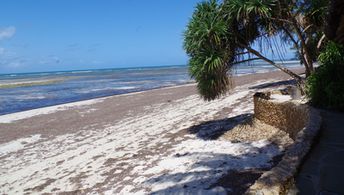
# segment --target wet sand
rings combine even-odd
[[[202,176],[195,174],[187,177],[196,178],[197,182],[190,183],[184,188],[181,184],[185,185],[185,175],[173,173],[183,165],[176,165],[173,170],[165,167],[163,163],[167,160],[173,161],[176,155],[185,155],[184,159],[176,158],[185,163],[200,163],[193,158],[213,158],[228,165],[222,165],[221,172],[243,168],[237,164],[258,168],[268,166],[272,157],[279,154],[274,146],[268,143],[262,142],[243,145],[229,145],[233,147],[251,149],[258,148],[265,157],[245,152],[238,149],[224,152],[222,147],[216,149],[226,157],[207,153],[213,153],[205,145],[222,146],[229,147],[227,142],[207,141],[207,137],[187,130],[191,127],[207,121],[215,121],[252,113],[252,96],[254,92],[264,90],[286,84],[285,80],[289,79],[288,75],[281,72],[272,72],[234,77],[235,88],[230,94],[215,101],[205,102],[198,96],[195,84],[191,84],[123,95],[119,95],[38,109],[23,112],[0,116],[0,182],[0,193],[35,193],[54,192],[89,193],[93,192],[122,193],[179,192],[183,190],[194,192],[189,186],[198,186],[202,183],[212,184],[215,177],[205,180]],[[218,178],[223,177],[217,170],[207,170],[203,175],[218,173]],[[185,167],[183,174],[200,171],[189,167]],[[178,151],[194,151],[196,156],[178,153]],[[175,176],[171,178],[161,177],[165,174]],[[248,159],[244,163],[235,159]],[[210,138],[214,130],[208,130]],[[212,168],[213,164],[207,164],[208,168]],[[160,177],[156,181],[151,178]],[[302,69],[296,71],[301,73]]]
[[[178,86],[121,95],[112,96],[103,98],[99,98],[92,100],[80,101],[80,106],[71,104],[69,109],[67,104],[52,107],[52,114],[44,114],[26,118],[8,123],[2,123],[2,119],[8,116],[11,116],[7,118],[16,118],[17,113],[0,116],[0,144],[16,139],[34,134],[40,134],[45,137],[49,137],[69,133],[73,133],[82,130],[86,127],[89,129],[101,129],[111,125],[127,117],[131,117],[138,113],[143,112],[144,108],[153,104],[171,103],[174,101],[193,95],[197,94],[196,84],[189,84]],[[289,79],[289,76],[284,73],[277,71],[278,72],[261,73],[234,77],[234,83],[235,87],[261,80],[273,79],[282,80]],[[41,109],[36,109],[27,112],[38,113]],[[303,69],[296,69],[298,73],[302,73]],[[58,110],[63,107],[67,107],[67,109]],[[91,106],[86,105],[91,103]]]

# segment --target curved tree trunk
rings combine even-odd
[[[249,47],[246,47],[247,51],[255,55],[261,59],[265,61],[279,69],[292,77],[297,83],[297,85],[303,95],[305,93],[304,86],[304,79],[302,77],[288,69],[279,64],[277,64],[271,60],[262,55],[261,53],[254,49]]]

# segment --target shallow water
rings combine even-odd
[[[114,95],[147,90],[152,89],[189,83],[194,81],[188,76],[187,66],[167,66],[163,67],[148,67],[134,68],[112,69],[91,70],[69,71],[48,72],[34,73],[6,74],[0,75],[0,115],[60,104],[106,96]],[[267,72],[275,70],[273,67],[264,63],[258,63],[250,66],[242,64],[233,68],[232,73],[236,75],[249,74],[260,72]],[[296,67],[300,65],[296,62],[291,62],[286,65],[290,67]]]

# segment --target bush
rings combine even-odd
[[[313,105],[332,109],[344,111],[344,46],[331,42],[329,42],[326,47],[324,51],[319,55],[318,60],[320,65],[312,75],[308,77],[307,82],[306,93],[310,98]]]

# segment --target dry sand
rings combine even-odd
[[[236,88],[230,94],[212,102],[204,102],[198,95],[194,84],[185,85],[142,92],[84,101],[0,116],[0,194],[12,194],[53,192],[126,194],[131,193],[143,194],[148,193],[224,193],[232,191],[234,186],[215,186],[216,182],[234,170],[244,170],[254,168],[266,169],[272,166],[273,157],[280,155],[282,149],[267,140],[260,140],[252,142],[234,143],[215,139],[225,132],[223,131],[247,116],[251,115],[253,110],[252,97],[254,92],[282,86],[289,83],[284,81],[288,76],[280,72],[273,72],[235,77]]]

